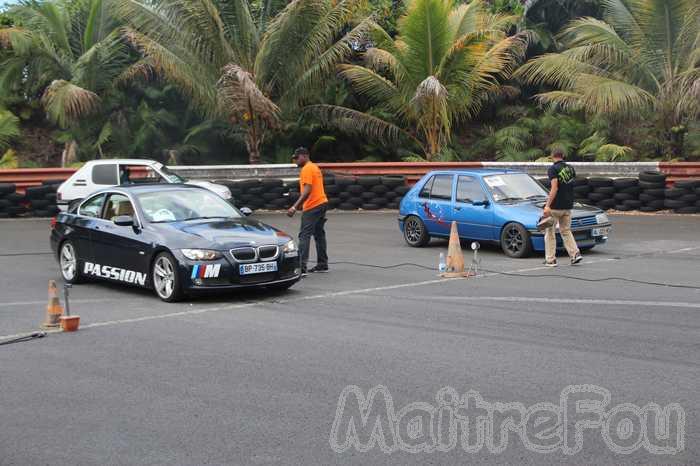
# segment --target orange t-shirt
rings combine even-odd
[[[303,211],[307,211],[328,202],[324,188],[322,172],[317,165],[309,161],[305,164],[300,173],[300,192],[303,192],[304,185],[311,185],[311,191],[303,206]]]

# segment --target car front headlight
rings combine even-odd
[[[199,249],[181,249],[182,254],[188,259],[193,260],[215,260],[221,257],[221,254],[217,251],[213,250]]]
[[[282,249],[285,254],[293,253],[297,252],[297,248],[296,244],[294,240],[291,240],[285,244]]]
[[[606,213],[601,213],[596,215],[596,220],[597,224],[604,224],[609,223],[609,219]]]

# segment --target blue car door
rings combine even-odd
[[[460,237],[468,239],[487,240],[495,239],[494,226],[494,210],[492,204],[490,203],[478,177],[474,176],[460,175],[457,178],[457,182],[453,212],[453,216],[458,225],[458,229]]]
[[[421,216],[430,234],[440,236],[448,236],[452,219],[452,204],[453,182],[454,176],[450,174],[435,174],[424,185],[419,194],[418,202],[418,207]]]

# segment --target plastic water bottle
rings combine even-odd
[[[444,253],[440,253],[439,260],[439,273],[445,273],[447,268],[446,263],[445,255]]]

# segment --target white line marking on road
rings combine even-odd
[[[558,298],[536,297],[514,297],[476,296],[462,297],[438,296],[429,298],[436,301],[458,301],[462,302],[477,301],[525,302],[568,304],[582,304],[605,305],[637,306],[658,307],[670,307],[693,308],[700,309],[700,303],[659,301],[612,300],[596,299]]]
[[[30,305],[44,305],[48,304],[46,299],[41,301],[22,301],[2,303],[0,301],[0,308],[3,307],[21,306]],[[77,299],[71,298],[70,301],[72,303],[96,303],[114,301],[121,301],[119,302],[129,301],[122,298],[114,298],[108,299],[104,298],[100,299],[96,298],[92,299]]]

